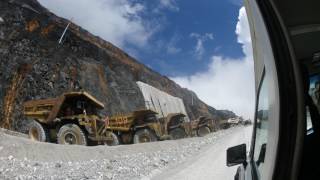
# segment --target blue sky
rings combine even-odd
[[[170,76],[190,75],[207,69],[212,55],[224,55],[235,59],[244,56],[240,45],[237,41],[237,37],[234,31],[237,23],[240,6],[230,1],[218,0],[203,0],[199,1],[189,0],[182,0],[178,1],[172,1],[175,8],[163,8],[155,12],[159,5],[153,1],[141,1],[145,8],[142,17],[151,21],[157,21],[161,26],[150,38],[147,47],[137,47],[127,43],[128,51],[132,51],[134,56],[142,62],[146,64],[162,74]],[[202,41],[201,50],[196,51],[198,41]],[[203,38],[207,34],[212,35],[212,38]],[[195,33],[198,36],[190,36]]]
[[[211,55],[223,55],[235,59],[243,56],[241,46],[237,41],[237,37],[234,32],[237,21],[239,10],[242,4],[241,0],[132,0],[42,0],[38,0],[44,5],[58,15],[69,19],[73,19],[75,23],[79,24],[91,32],[120,47],[141,62],[164,75],[173,76],[190,75],[200,71],[206,70],[210,61]]]
[[[181,86],[194,91],[201,100],[217,109],[227,109],[247,118],[253,118],[255,95],[252,51],[250,33],[246,13],[241,0],[120,0],[39,0],[41,4],[59,16],[69,19],[96,35],[116,45],[141,62],[158,72],[167,76]]]

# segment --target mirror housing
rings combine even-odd
[[[266,143],[265,143],[263,144],[262,144],[258,159],[256,163],[258,167],[261,163],[264,163],[265,154],[266,152]]]
[[[243,164],[245,167],[247,162],[246,153],[246,144],[241,144],[227,149],[227,165],[228,167],[240,164]]]

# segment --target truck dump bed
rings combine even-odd
[[[104,107],[103,103],[102,103],[96,99],[88,93],[83,91],[79,92],[71,92],[65,93],[62,95],[56,98],[45,99],[35,100],[31,100],[24,103],[24,115],[28,118],[36,119],[41,122],[44,123],[49,123],[53,121],[57,116],[60,110],[66,99],[71,98],[76,98],[80,97],[85,99],[95,106],[96,108],[103,109]]]
[[[136,110],[138,111],[133,111],[132,113],[125,115],[118,115],[114,116],[109,119],[108,129],[122,131],[129,131],[132,126],[135,122],[135,120],[140,119],[138,118],[144,119],[145,116],[149,114],[157,114],[157,113],[151,110]]]
[[[41,122],[45,122],[43,121],[48,120],[48,116],[49,118],[50,114],[54,114],[52,110],[57,109],[57,105],[59,104],[59,98],[50,98],[52,99],[48,99],[34,100],[28,101],[24,103],[24,114],[26,117],[36,119],[40,121]]]

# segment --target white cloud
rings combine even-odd
[[[232,59],[227,57],[213,56],[207,71],[199,72],[190,76],[176,77],[170,78],[182,86],[192,90],[206,103],[218,109],[228,109],[233,111],[237,114],[247,118],[253,118],[254,112],[254,101],[255,97],[254,84],[253,61],[252,56],[251,43],[249,27],[244,6],[239,11],[238,24],[237,22],[236,33],[238,38],[238,42],[241,43],[245,57],[238,59]]]
[[[170,54],[176,54],[180,52],[181,52],[181,48],[176,47],[171,44],[169,44],[167,48],[167,53]]]
[[[165,8],[175,11],[179,11],[179,7],[177,5],[176,0],[160,0],[160,6],[161,8]]]
[[[197,43],[195,47],[195,52],[199,60],[201,58],[204,53],[205,50],[203,46],[203,40],[199,39],[197,39]]]
[[[191,38],[195,38],[197,43],[196,44],[195,49],[194,47],[194,52],[197,59],[201,59],[205,51],[204,45],[203,45],[205,41],[209,40],[213,40],[213,34],[211,33],[206,33],[203,35],[196,33],[191,33],[190,36]]]
[[[207,33],[204,35],[205,39],[208,39],[213,40],[213,34],[211,33]]]
[[[252,51],[251,38],[249,25],[245,9],[243,6],[241,9],[240,7],[239,13],[238,22],[236,26],[236,33],[238,38],[237,39],[240,44],[242,44],[242,48],[245,55],[248,57],[252,58]]]
[[[176,54],[180,52],[181,52],[182,49],[178,47],[177,48],[177,44],[180,39],[180,37],[176,34],[171,37],[173,38],[171,38],[166,46],[167,53],[170,54]]]
[[[128,0],[53,0],[39,0],[41,4],[59,16],[69,19],[73,18],[74,22],[96,35],[121,47],[124,47],[126,43],[132,44],[140,47],[145,45],[153,32],[148,26],[147,22],[143,21],[139,14],[145,7],[141,4],[137,3],[133,4]]]

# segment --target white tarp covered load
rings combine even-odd
[[[186,110],[182,99],[177,97],[172,96],[167,93],[145,83],[139,81],[137,82],[136,82],[142,93],[144,97],[145,103],[146,108],[149,109],[153,110],[159,113],[157,117],[165,117],[170,113],[182,113],[186,115],[188,117],[186,118],[189,122],[189,118],[186,112]]]

